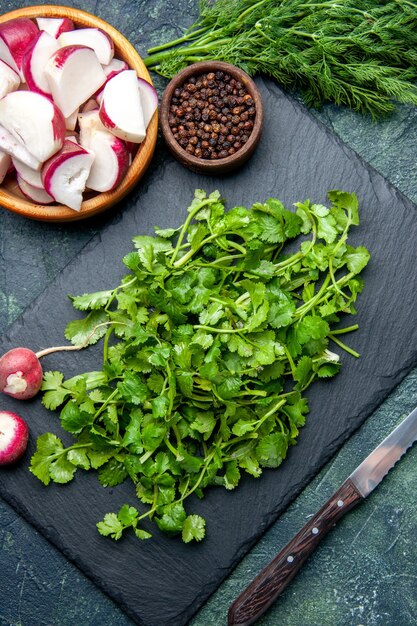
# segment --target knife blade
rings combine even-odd
[[[228,614],[228,626],[249,626],[265,613],[294,577],[304,563],[331,528],[350,510],[366,498],[376,487],[396,463],[417,440],[417,406],[358,466],[319,510],[246,588],[230,606]]]

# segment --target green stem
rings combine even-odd
[[[230,43],[230,39],[225,38],[223,39],[219,39],[210,44],[202,46],[187,46],[176,50],[176,54],[187,58],[190,55],[201,53],[205,54],[213,50],[217,50],[218,46],[224,45]],[[145,66],[152,67],[159,64],[159,63],[167,58],[169,58],[172,53],[172,50],[166,50],[159,53],[145,58],[144,61]]]
[[[346,333],[350,332],[355,331],[359,328],[359,324],[355,324],[349,327],[333,330],[332,331],[332,335],[337,335]]]
[[[155,53],[178,45],[191,39],[195,39],[199,35],[207,31],[210,27],[203,27],[188,33],[183,36],[160,45],[149,48],[147,51],[149,55],[153,55]]]
[[[359,358],[360,354],[345,344],[336,337],[335,337],[333,333],[330,333],[328,336],[331,340],[348,353],[355,357],[355,358]]]
[[[97,418],[103,411],[108,405],[118,392],[116,388],[108,397],[98,410],[93,416],[93,420],[94,422]]]

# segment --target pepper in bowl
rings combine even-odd
[[[247,74],[235,66],[220,62],[194,63],[182,71],[168,84],[162,98],[161,109],[161,127],[169,149],[180,162],[196,172],[213,174],[226,173],[242,165],[252,154],[259,141],[263,122],[263,109],[260,94],[255,84]]]

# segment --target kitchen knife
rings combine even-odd
[[[341,517],[370,494],[407,450],[417,439],[417,407],[366,457],[366,458],[352,473],[322,507],[235,600],[229,608],[228,619],[228,626],[250,626],[269,608],[290,582],[321,540]]]

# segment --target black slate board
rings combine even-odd
[[[171,539],[156,533],[152,541],[140,542],[131,536],[117,543],[99,537],[94,523],[110,510],[116,510],[126,501],[134,502],[132,486],[126,484],[107,491],[98,486],[96,476],[83,473],[68,485],[44,487],[26,470],[36,436],[49,429],[63,436],[55,417],[41,406],[39,400],[22,405],[9,398],[2,399],[2,407],[26,415],[31,427],[31,445],[23,464],[0,472],[0,494],[122,607],[139,624],[146,626],[180,626],[186,623],[266,529],[351,434],[417,362],[417,327],[416,286],[413,277],[417,223],[416,208],[323,126],[308,111],[267,81],[258,80],[265,102],[266,124],[261,144],[251,161],[239,173],[218,180],[189,173],[167,155],[130,197],[121,212],[101,234],[95,237],[15,324],[1,346],[2,351],[21,344],[37,349],[62,343],[64,326],[75,315],[66,295],[112,287],[124,273],[120,258],[131,249],[131,236],[153,232],[152,225],[175,226],[182,222],[195,188],[219,189],[231,206],[277,196],[287,204],[308,198],[325,203],[327,190],[334,188],[357,192],[360,203],[361,225],[352,236],[353,245],[366,244],[373,256],[365,275],[365,290],[358,301],[360,330],[349,338],[350,344],[363,355],[358,361],[344,354],[342,372],[330,383],[317,383],[309,393],[311,412],[299,440],[280,469],[268,471],[259,479],[246,478],[234,493],[212,488],[204,501],[192,501],[187,508],[207,518],[207,537],[201,544],[184,546],[179,539]],[[59,369],[69,375],[99,367],[101,355],[95,347],[81,353],[51,355],[44,360],[45,369]]]

